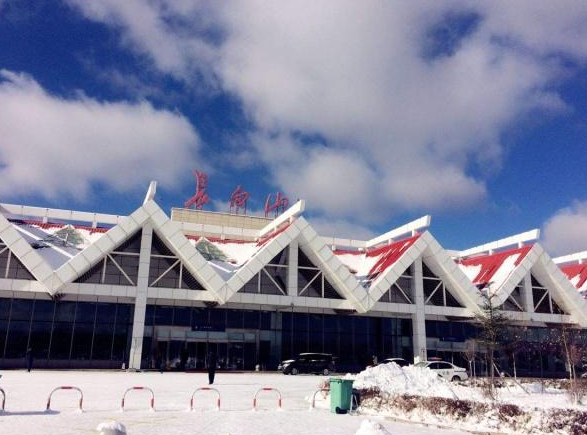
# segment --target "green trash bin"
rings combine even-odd
[[[331,413],[336,413],[337,408],[341,411],[347,412],[351,409],[352,391],[353,380],[349,379],[334,378],[330,378],[330,407]]]

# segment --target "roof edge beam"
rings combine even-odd
[[[157,181],[154,180],[150,182],[145,198],[143,202],[143,205],[152,200],[154,200],[156,194],[157,186]]]
[[[267,225],[259,231],[259,237],[262,237],[272,231],[276,230],[278,226],[288,221],[292,221],[296,217],[300,215],[305,209],[305,201],[300,199],[283,213],[273,220]]]
[[[0,203],[0,212],[18,216],[40,218],[45,222],[51,219],[56,219],[68,221],[87,222],[95,226],[99,223],[111,225],[119,225],[127,216],[122,216],[98,213],[85,212],[70,210],[56,209]]]
[[[570,254],[553,258],[553,262],[556,264],[574,263],[583,264],[587,259],[587,251],[581,251],[574,253]]]
[[[487,243],[461,251],[459,251],[459,257],[465,257],[476,254],[485,253],[491,253],[495,250],[512,246],[522,247],[525,242],[534,241],[540,238],[540,229],[534,229],[532,230],[517,234],[501,239]]]
[[[399,237],[407,234],[414,235],[419,230],[424,229],[429,227],[431,223],[431,215],[426,215],[389,231],[365,242],[365,248],[369,248],[378,245],[378,244],[390,242]]]

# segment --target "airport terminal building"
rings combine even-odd
[[[535,240],[539,234],[533,231],[463,251],[446,251],[428,230],[429,215],[367,241],[319,236],[303,215],[304,201],[298,201],[276,219],[187,209],[172,209],[170,217],[154,202],[155,186],[153,182],[142,205],[128,217],[0,203],[0,368],[25,367],[27,350],[33,357],[35,368],[121,368],[146,369],[158,366],[204,369],[207,352],[215,351],[221,370],[275,369],[280,361],[304,352],[332,352],[341,371],[362,367],[373,358],[401,357],[419,360],[437,356],[459,364],[477,334],[474,317],[483,301],[479,291],[494,293],[493,301],[505,311],[526,345],[518,351],[517,374],[537,375],[564,371],[564,365],[545,344],[560,325],[578,329],[587,328],[587,303],[582,294],[587,290],[587,252],[553,260]]]

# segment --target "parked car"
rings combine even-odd
[[[451,363],[443,361],[422,361],[415,364],[416,367],[426,367],[433,371],[443,378],[450,381],[462,381],[468,379],[468,375],[465,368],[459,367]]]
[[[402,358],[388,358],[383,360],[378,364],[383,364],[392,363],[392,362],[396,364],[401,367],[405,367],[410,365],[410,363],[404,359]]]
[[[279,364],[278,369],[287,375],[288,374],[296,375],[300,373],[310,373],[327,375],[334,371],[334,359],[331,354],[321,353],[300,353],[296,359],[286,360]]]

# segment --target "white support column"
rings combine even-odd
[[[534,313],[534,304],[532,286],[531,278],[531,274],[529,271],[523,279],[522,294],[522,298],[524,310],[529,313]]]
[[[412,316],[413,344],[414,363],[428,359],[427,358],[427,350],[425,322],[425,309],[423,283],[423,275],[422,260],[420,256],[413,262],[413,275],[414,303],[416,308],[416,312]]]
[[[289,245],[288,249],[289,249],[288,255],[289,259],[289,263],[287,279],[287,292],[288,296],[297,296],[298,286],[298,275],[297,271],[298,267],[298,240],[293,240]]]
[[[152,236],[153,232],[152,226],[149,221],[142,227],[142,233],[138,275],[136,295],[134,311],[132,335],[132,339],[129,360],[129,369],[140,370],[141,366],[141,359],[143,343],[147,299],[147,295]]]

